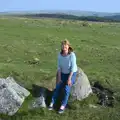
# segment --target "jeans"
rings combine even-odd
[[[68,100],[70,94],[71,86],[68,86],[67,83],[69,75],[70,74],[67,74],[61,73],[61,82],[60,82],[56,85],[56,89],[54,91],[52,98],[52,103],[54,104],[55,103],[58,96],[62,88],[64,91],[64,96],[62,100],[62,106],[64,106],[64,108],[67,104]],[[76,77],[76,72],[74,72],[71,79],[72,85],[75,83]]]

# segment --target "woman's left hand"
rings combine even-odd
[[[72,86],[72,83],[71,78],[68,78],[68,86]]]

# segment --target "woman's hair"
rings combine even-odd
[[[61,42],[61,46],[64,45],[68,45],[69,46],[68,53],[69,55],[72,51],[73,53],[73,48],[71,47],[70,42],[66,39]],[[63,54],[63,51],[62,48],[60,53]]]

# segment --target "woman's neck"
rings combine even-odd
[[[62,53],[64,54],[62,55],[67,56],[68,55],[68,51],[66,51]]]

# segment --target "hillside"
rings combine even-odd
[[[49,19],[43,18],[37,19],[13,17],[0,17],[0,77],[5,78],[10,75],[14,77],[16,81],[25,87],[26,89],[31,90],[33,84],[46,87],[53,90],[54,86],[53,85],[57,67],[57,56],[60,49],[60,44],[61,40],[67,38],[71,43],[75,51],[77,58],[77,62],[78,66],[82,68],[87,75],[91,83],[96,81],[100,81],[102,85],[114,91],[115,101],[113,108],[101,106],[97,104],[97,98],[94,94],[90,96],[82,101],[76,101],[73,103],[69,103],[70,107],[71,108],[67,109],[63,115],[58,115],[55,111],[49,112],[47,108],[43,109],[39,108],[38,109],[30,110],[28,108],[29,103],[35,98],[31,95],[27,98],[21,108],[15,116],[11,117],[1,115],[0,119],[9,120],[41,120],[75,120],[119,120],[120,114],[120,23],[99,23],[87,22],[88,24],[87,26],[83,26],[84,22],[79,21],[55,19]],[[39,64],[32,64],[35,58],[39,59]],[[90,107],[90,104],[97,106],[96,108]]]
[[[52,14],[48,13],[35,13],[37,14],[33,13],[28,13],[30,14],[15,14],[11,16],[15,16],[20,17],[35,18],[57,18],[61,19],[74,20],[90,21],[101,22],[120,22],[120,16],[119,15],[113,16],[106,16],[102,17],[96,16],[76,16],[71,14],[59,13],[50,13]]]

